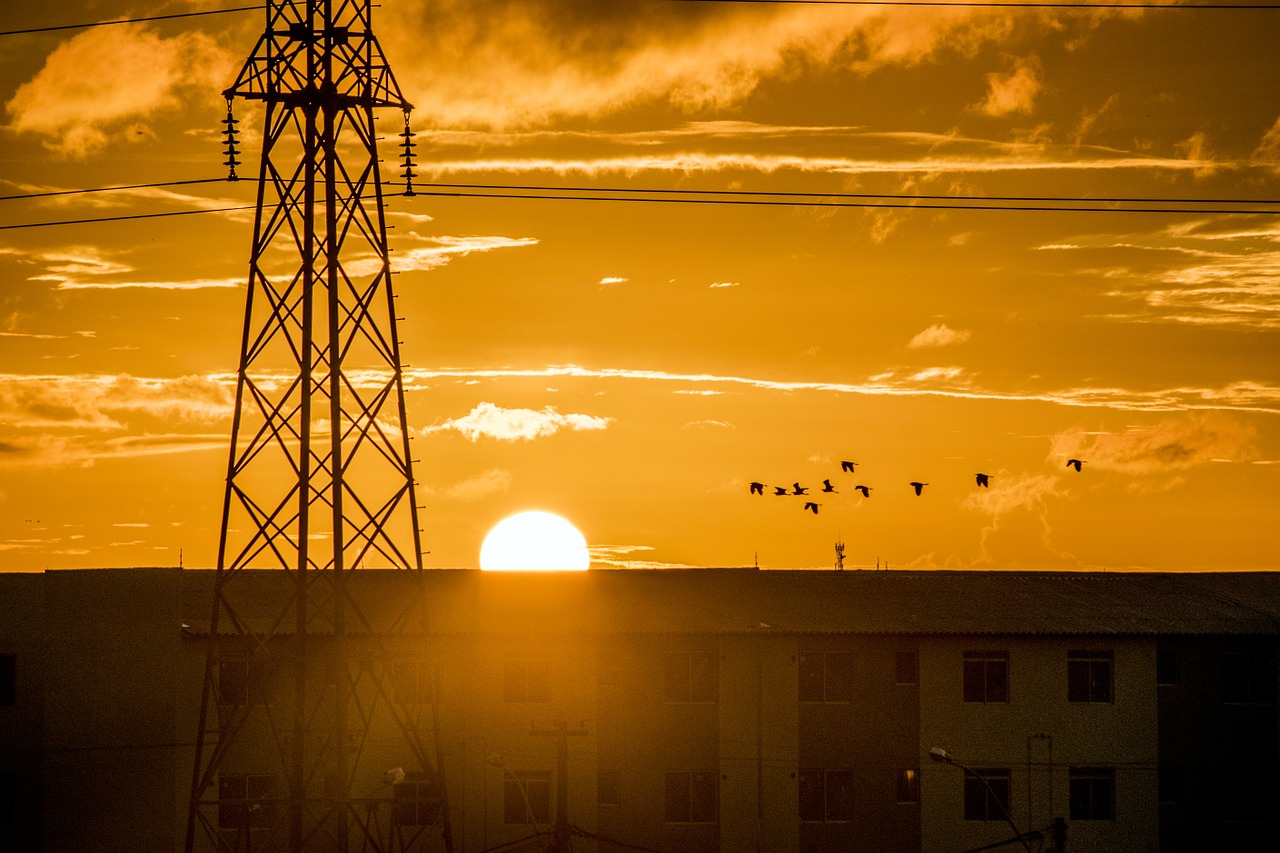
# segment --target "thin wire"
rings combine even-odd
[[[797,200],[718,199],[710,198],[641,198],[618,196],[541,195],[529,193],[485,193],[417,191],[418,196],[453,198],[481,198],[517,200],[616,202],[662,204],[719,205],[872,209],[1081,213],[1122,213],[1212,215],[1259,215],[1280,216],[1280,210],[1189,208],[1084,207],[1068,207],[1043,205],[913,204],[902,202],[812,202]],[[0,225],[0,231],[110,222],[254,210],[256,205],[240,206],[54,221]]]
[[[145,214],[140,214],[53,221],[0,225],[0,231],[60,226],[147,219],[215,213],[221,213],[256,209],[256,205],[246,205],[231,207],[176,211]],[[276,207],[277,204],[263,207]]]
[[[755,197],[871,199],[909,200],[913,199],[947,201],[956,200],[1022,202],[1181,204],[1245,204],[1280,205],[1280,199],[1121,197],[1012,196],[995,196],[956,194],[940,195],[916,194],[824,192],[675,189],[613,188],[449,183],[431,182],[420,186],[456,189],[486,189],[520,191],[668,194],[702,196],[732,196]],[[385,182],[389,185],[402,186],[402,182]]]
[[[935,195],[923,194],[771,191],[656,188],[592,187],[453,183],[434,182],[417,186],[453,189],[546,193],[641,194],[670,195],[721,198],[725,197],[771,199],[838,199],[916,201],[1010,202],[1027,203],[1191,205],[1213,204],[1226,205],[1280,205],[1280,199],[1223,198],[1099,197],[1035,196],[1000,196],[957,194]],[[0,196],[0,201],[33,199],[50,197],[213,183],[231,183],[225,178],[200,179],[40,192]],[[404,186],[403,182],[385,181],[384,186]],[[243,177],[240,182],[257,182],[259,178]],[[1013,209],[1005,205],[997,209]],[[1071,210],[1086,208],[1061,208]]]
[[[260,11],[265,7],[258,5],[214,10],[210,10],[115,20],[53,26],[5,31],[0,31],[0,36],[7,36],[32,34],[79,29],[87,29],[105,26],[187,18],[250,11]]]
[[[1178,9],[1201,10],[1280,10],[1280,4],[1137,3],[1080,3],[1058,2],[1035,2],[1031,0],[1013,0],[1007,2],[972,0],[958,0],[952,3],[945,0],[669,0],[669,2],[704,3],[764,4],[773,5],[813,5],[898,7],[1029,8],[1085,9]]]
[[[1280,210],[1217,209],[1195,208],[1074,207],[1022,205],[942,204],[919,205],[902,202],[814,202],[778,200],[683,198],[631,198],[616,196],[539,195],[528,193],[497,193],[437,192],[418,190],[416,194],[422,196],[480,198],[498,198],[512,200],[610,201],[661,204],[769,206],[846,208],[873,208],[923,210],[958,210],[1040,212],[1157,213],[1174,214],[1254,214],[1280,216]]]
[[[227,178],[210,178],[204,179],[187,180],[151,183],[80,189],[48,191],[0,196],[0,201],[32,199],[61,196],[119,191],[203,184],[208,183],[227,183]]]

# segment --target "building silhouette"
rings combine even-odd
[[[426,571],[421,586],[404,572],[363,570],[353,595],[374,624],[415,595],[426,596],[427,633],[397,635],[391,661],[362,661],[358,636],[354,664],[392,668],[391,691],[367,700],[436,708],[447,789],[440,791],[392,732],[373,730],[357,745],[378,773],[355,781],[353,798],[395,789],[393,810],[372,815],[392,850],[444,850],[440,819],[447,808],[457,851],[572,849],[578,851],[968,851],[1028,834],[1027,849],[1053,849],[1052,822],[1065,820],[1067,851],[1273,850],[1280,845],[1276,647],[1280,632],[1280,573],[841,572],[704,569],[536,574]],[[0,577],[0,851],[164,851],[182,847],[215,572],[159,568],[61,571]],[[254,732],[283,700],[270,676],[241,664],[230,646],[219,657],[220,701],[252,706],[246,729],[220,767],[217,832],[272,850],[288,817],[274,749],[254,749]],[[274,606],[266,599],[244,619],[268,618]],[[938,746],[954,763],[930,761]]]

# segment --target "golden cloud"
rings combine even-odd
[[[468,415],[423,430],[428,433],[450,430],[458,432],[474,442],[485,436],[502,441],[516,441],[547,437],[565,429],[577,431],[603,430],[612,422],[611,418],[572,413],[560,414],[551,405],[539,410],[520,408],[503,408],[492,403],[482,402],[474,407]]]
[[[10,118],[9,128],[15,132],[41,135],[47,148],[72,156],[84,156],[108,144],[114,134],[119,138],[129,138],[119,132],[160,112],[180,107],[182,91],[196,86],[210,93],[220,91],[234,66],[229,54],[200,32],[186,32],[172,38],[162,37],[144,26],[91,29],[68,39],[53,51],[34,78],[20,86],[5,106]]]

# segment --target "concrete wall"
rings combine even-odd
[[[1154,642],[1149,639],[1016,638],[1014,637],[935,638],[921,644],[921,754],[938,745],[971,767],[1008,767],[1011,771],[1010,815],[1020,831],[1046,827],[1055,816],[1068,817],[1068,779],[1070,766],[1115,767],[1115,821],[1071,821],[1069,835],[1071,851],[1123,850],[1129,853],[1159,850],[1158,813],[1155,795],[1157,716]],[[1007,823],[963,820],[963,771],[941,763],[922,767],[922,849],[972,848],[1012,836]],[[1067,652],[1083,648],[1114,652],[1114,701],[1109,703],[1072,703],[1067,701]],[[963,701],[963,653],[968,650],[1006,650],[1010,652],[1008,703],[967,703]]]

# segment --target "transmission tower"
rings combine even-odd
[[[426,655],[421,549],[375,130],[375,108],[403,111],[406,195],[412,195],[412,147],[409,110],[371,29],[371,0],[265,0],[265,30],[233,86],[227,89],[227,166],[237,179],[235,98],[261,102],[265,113],[256,210],[222,523],[186,834],[186,851],[416,851],[453,850],[435,715],[434,667]]]

